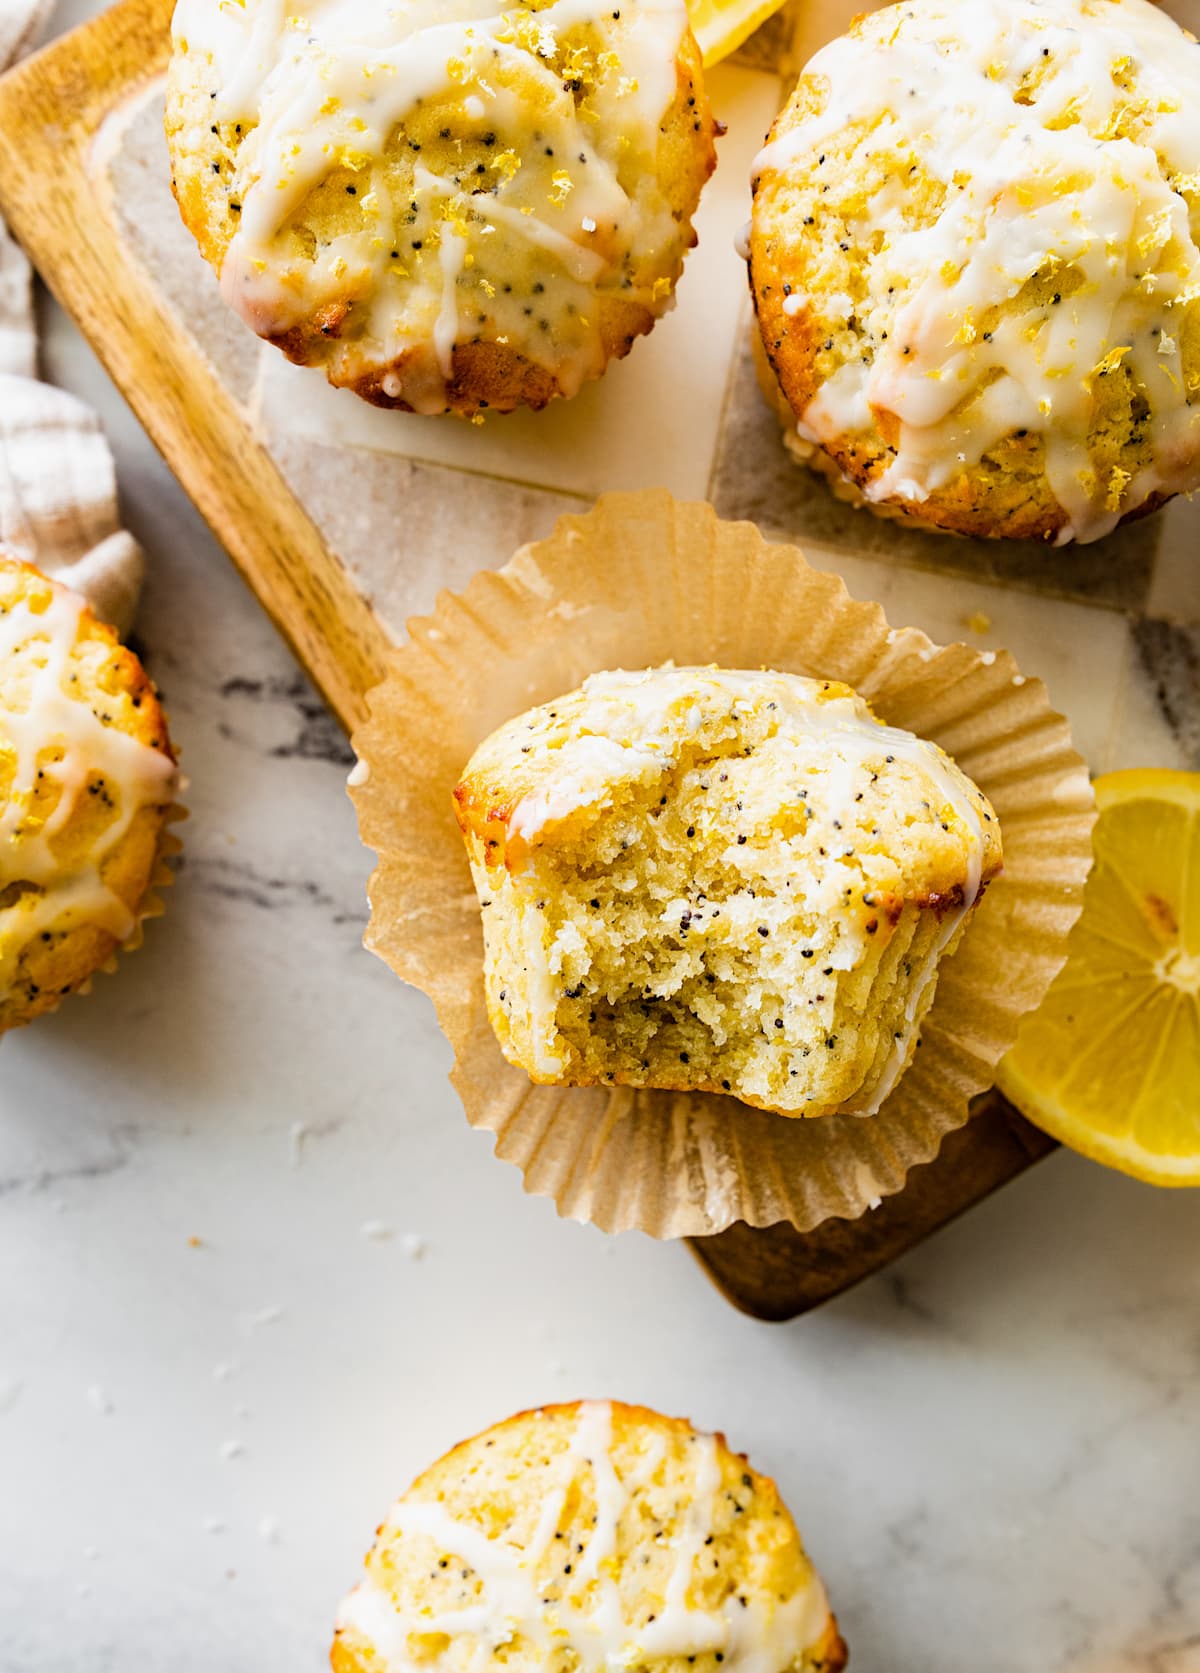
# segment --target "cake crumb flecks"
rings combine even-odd
[[[240,1315],[239,1322],[244,1334],[251,1334],[260,1328],[272,1325],[282,1320],[284,1313],[282,1307],[276,1304],[269,1304],[254,1311]]]
[[[844,684],[764,671],[671,667],[593,675],[581,689],[514,718],[478,746],[454,795],[482,911],[488,1015],[505,1056],[543,1083],[628,1086],[729,1094],[750,1105],[798,1117],[875,1111],[908,1067],[939,970],[1001,860],[999,828],[992,806],[936,745],[878,721],[866,703]]]

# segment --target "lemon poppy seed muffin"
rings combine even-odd
[[[166,121],[174,188],[184,220],[219,277],[226,300],[257,333],[375,404],[429,413],[537,408],[595,378],[669,307],[693,234],[692,217],[715,158],[713,123],[684,0],[509,0],[411,0],[376,6],[365,0],[310,0],[300,16],[267,0],[180,0],[175,14]]]
[[[773,1483],[729,1450],[722,1437],[699,1434],[686,1422],[618,1403],[582,1402],[518,1415],[455,1448],[418,1479],[388,1514],[366,1566],[366,1576],[342,1604],[331,1659],[334,1673],[407,1673],[416,1665],[438,1673],[480,1673],[503,1667],[510,1673],[606,1673],[617,1666],[664,1673],[839,1673],[847,1654],[822,1586]]]
[[[755,165],[749,275],[763,343],[803,441],[823,451],[872,506],[968,536],[1090,541],[1200,484],[1200,45],[1149,0],[909,0],[863,16],[810,62]]]
[[[512,720],[479,745],[454,795],[482,910],[488,1012],[504,1055],[540,1083],[613,1084],[731,1093],[746,1103],[792,1116],[874,1112],[904,1072],[935,990],[938,969],[1001,862],[1000,828],[987,800],[936,746],[879,722],[850,687],[783,674],[671,667],[595,675],[578,691]]]
[[[176,786],[175,764],[165,720],[152,685],[137,659],[74,593],[0,552],[0,1032],[30,1021],[82,986],[117,948],[136,938],[162,853],[166,821]]]

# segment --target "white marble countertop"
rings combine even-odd
[[[467,1126],[446,1079],[448,1055],[429,1008],[360,947],[367,866],[344,790],[347,751],[310,687],[71,326],[46,303],[46,372],[100,409],[116,452],[127,518],[153,558],[139,634],[168,702],[190,780],[185,866],[143,951],[54,1018],[4,1041],[0,1065],[0,1673],[93,1673],[135,1667],[183,1673],[303,1673],[323,1666],[334,1611],[392,1495],[449,1443],[520,1407],[585,1393],[637,1399],[718,1427],[778,1480],[826,1577],[859,1673],[1189,1673],[1200,1668],[1200,1196],[1157,1194],[1065,1154],[1055,1157],[878,1278],[803,1322],[771,1328],[736,1315],[683,1249],[560,1223]]]

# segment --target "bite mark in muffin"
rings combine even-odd
[[[728,1093],[751,1105],[793,1116],[874,1112],[911,1061],[939,970],[1001,862],[1000,828],[988,801],[935,745],[880,723],[848,686],[771,673],[667,668],[595,676],[576,692],[515,718],[479,745],[454,795],[482,911],[488,1013],[504,1054],[539,1083],[628,1085]]]

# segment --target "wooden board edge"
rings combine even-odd
[[[803,1315],[872,1275],[1059,1148],[1056,1142],[1024,1119],[995,1088],[976,1100],[969,1123],[946,1139],[936,1159],[912,1171],[903,1189],[856,1221],[831,1220],[803,1235],[787,1224],[757,1229],[740,1223],[717,1236],[688,1240],[698,1261],[719,1292],[737,1309],[766,1322],[782,1322]]]
[[[133,410],[267,612],[348,731],[363,717],[365,692],[381,678],[392,641],[262,446],[246,446],[247,417],[161,302],[149,277],[125,247],[88,164],[97,133],[111,113],[164,68],[172,0],[120,0],[117,5],[52,44],[0,80],[0,208],[51,288],[77,322]],[[1054,1146],[992,1093],[934,1163],[914,1172],[905,1190],[860,1222],[829,1222],[804,1238],[787,1226],[755,1230],[743,1225],[692,1245],[701,1265],[730,1303],[761,1319],[793,1318],[857,1283],[1029,1167]],[[116,309],[101,299],[119,296]]]
[[[392,640],[260,443],[247,441],[247,419],[190,337],[163,304],[149,276],[124,245],[89,163],[97,133],[111,113],[162,70],[166,62],[171,0],[122,0],[119,4],[48,46],[0,80],[0,211],[54,294],[71,314],[169,465],[347,731],[365,715],[364,695],[383,675]]]

